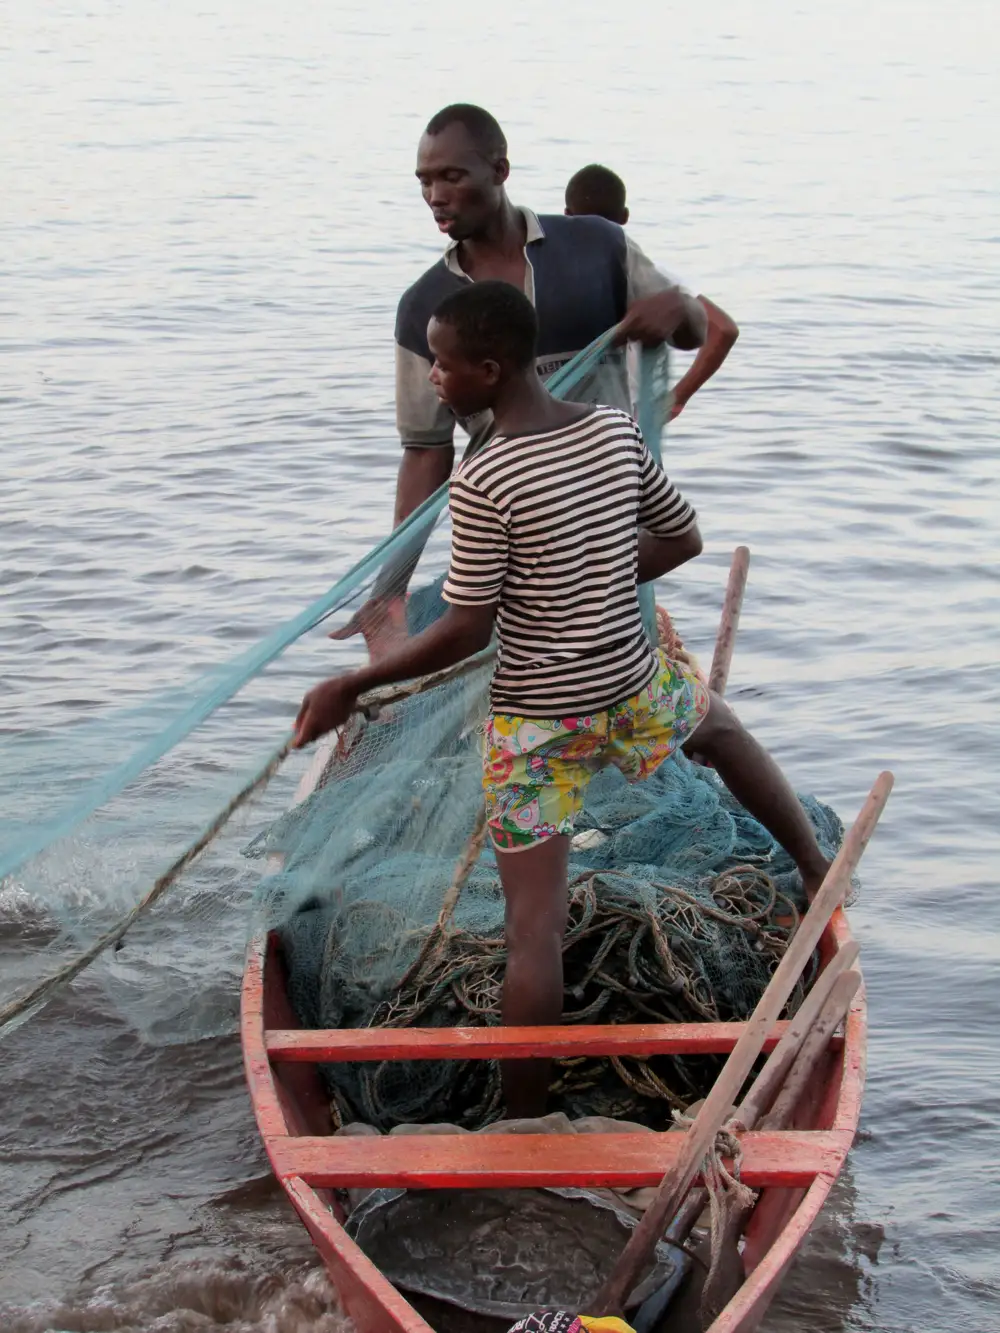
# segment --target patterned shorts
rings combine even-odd
[[[636,695],[607,710],[586,715],[543,720],[496,713],[488,719],[485,730],[483,781],[490,832],[495,846],[501,850],[522,850],[556,834],[570,834],[592,775],[611,763],[632,783],[646,779],[687,740],[708,712],[709,696],[704,684],[686,665],[668,658],[660,649],[657,670],[647,686]]]
[[[622,1320],[614,1316],[595,1317],[591,1316],[577,1316],[567,1312],[549,1311],[525,1316],[509,1329],[507,1333],[634,1333],[633,1329]]]

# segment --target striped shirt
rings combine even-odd
[[[552,718],[607,708],[637,693],[651,678],[657,665],[641,619],[637,592],[638,528],[663,538],[681,536],[695,524],[695,514],[651,456],[634,421],[619,409],[601,406],[569,426],[521,437],[497,436],[463,464],[451,483],[452,553],[443,597],[456,606],[482,606],[497,602],[498,661],[491,688],[492,710],[536,718]]]

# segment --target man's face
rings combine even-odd
[[[462,353],[455,330],[451,325],[432,318],[428,327],[428,344],[434,359],[429,378],[440,400],[448,405],[459,418],[468,418],[494,405],[501,368],[496,361],[469,361]]]
[[[504,183],[509,173],[509,165],[505,157],[491,163],[483,157],[463,125],[455,121],[436,135],[424,134],[419,142],[416,173],[425,201],[431,209],[439,229],[454,240],[460,241],[474,238],[497,212],[502,204]]]

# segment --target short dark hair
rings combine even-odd
[[[466,130],[481,155],[491,162],[508,156],[507,141],[499,124],[490,113],[475,105],[458,103],[447,106],[434,115],[428,123],[425,132],[433,136],[440,133],[451,124],[460,123]]]
[[[458,337],[463,355],[470,361],[494,360],[513,365],[516,370],[525,370],[535,360],[538,328],[534,308],[524,293],[511,284],[496,280],[485,280],[467,284],[447,297],[434,311],[434,319],[452,327]]]
[[[597,164],[591,164],[577,171],[567,184],[565,195],[566,207],[577,214],[595,214],[617,222],[626,207],[626,188],[621,178],[607,167]]]

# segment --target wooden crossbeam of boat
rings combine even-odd
[[[706,1022],[566,1027],[459,1027],[453,1028],[270,1030],[264,1034],[267,1053],[272,1062],[297,1063],[332,1063],[350,1061],[531,1058],[542,1048],[552,1057],[607,1056],[707,1055],[728,1053],[736,1046],[747,1024],[740,1022]],[[777,1022],[762,1048],[769,1053],[788,1029],[787,1019]],[[840,1045],[840,1038],[834,1038],[834,1050]]]
[[[456,1134],[385,1136],[299,1136],[272,1140],[268,1149],[273,1168],[280,1179],[296,1177],[315,1187],[394,1187],[428,1189],[481,1188],[600,1187],[630,1189],[657,1185],[679,1157],[685,1137],[674,1133],[541,1134]],[[744,1134],[741,1139],[744,1154],[740,1178],[750,1187],[807,1187],[818,1174],[837,1174],[850,1145],[850,1136],[839,1131],[818,1130]]]

